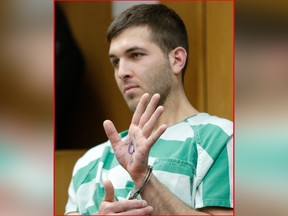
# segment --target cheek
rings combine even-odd
[[[117,77],[115,74],[114,78],[118,88],[122,94],[121,88],[122,84],[121,83],[122,81],[118,78]],[[115,83],[114,84],[115,86]]]
[[[114,75],[114,79],[116,82],[119,87],[120,82],[119,78],[117,76],[115,72]]]
[[[149,83],[154,83],[158,84],[162,83],[165,80],[171,75],[169,74],[168,73],[169,69],[167,68],[166,64],[163,63],[161,64],[160,65],[158,61],[156,64],[150,66],[144,75],[145,79],[149,81],[151,82]],[[159,81],[160,83],[158,83]]]

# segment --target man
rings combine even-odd
[[[206,113],[199,113],[189,102],[185,94],[183,86],[183,78],[187,62],[188,42],[185,26],[180,17],[172,10],[161,4],[154,5],[140,5],[132,7],[121,14],[108,28],[107,38],[110,45],[109,56],[115,72],[115,78],[119,88],[130,110],[134,112],[131,124],[128,131],[124,131],[119,135],[111,121],[106,120],[103,125],[109,141],[91,149],[76,163],[73,173],[73,177],[69,189],[69,198],[66,208],[66,214],[130,214],[135,215],[142,214],[187,214],[191,215],[208,214],[232,214],[233,201],[232,176],[232,125],[230,121],[213,116]]]

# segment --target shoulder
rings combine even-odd
[[[199,114],[192,116],[186,119],[185,121],[189,123],[189,125],[195,129],[196,128],[199,130],[204,130],[211,131],[220,130],[230,136],[233,134],[233,122],[227,119],[205,113],[199,113]]]

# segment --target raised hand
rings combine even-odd
[[[141,98],[138,104],[135,112],[132,118],[131,124],[129,128],[127,137],[122,141],[113,123],[109,120],[104,121],[103,125],[106,133],[111,143],[115,153],[115,155],[122,167],[126,169],[135,183],[143,180],[147,171],[148,158],[150,150],[153,145],[157,140],[164,132],[166,130],[167,126],[163,124],[157,128],[154,128],[159,118],[164,110],[163,106],[157,106],[160,96],[159,94],[154,94],[149,102],[149,96],[146,92]]]

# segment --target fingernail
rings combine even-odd
[[[148,209],[149,214],[152,214],[153,210],[153,207],[149,206]]]

